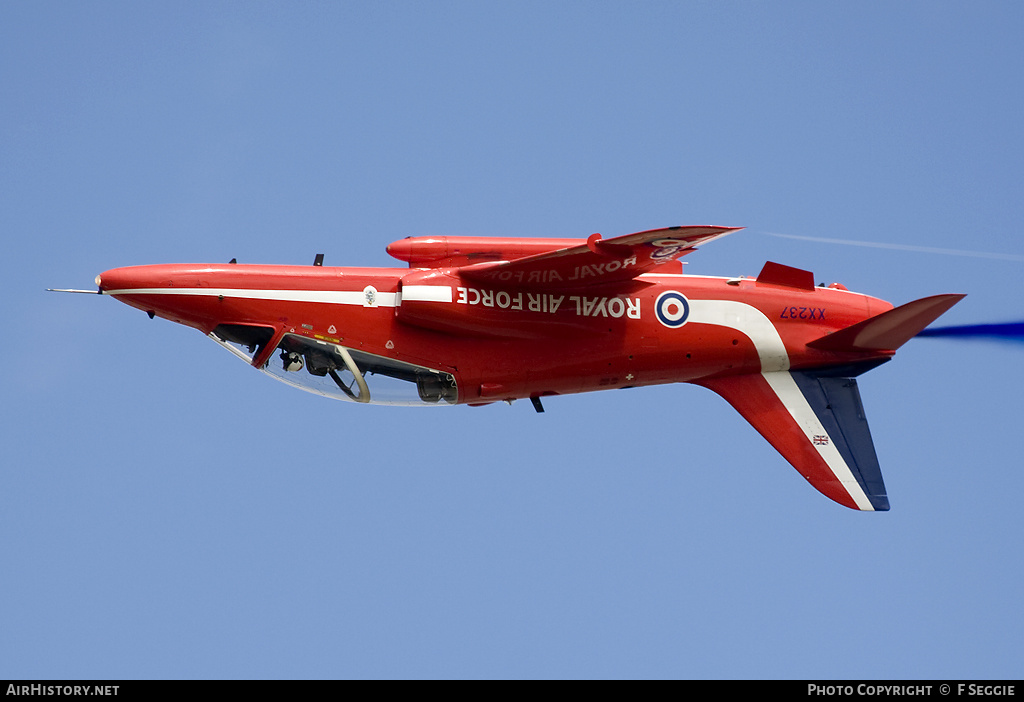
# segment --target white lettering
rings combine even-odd
[[[631,319],[640,319],[641,316],[640,311],[640,303],[639,299],[632,300],[626,297],[627,313],[627,317]]]
[[[607,305],[609,314],[615,318],[621,318],[625,312],[625,303],[622,298],[615,297],[609,299]]]
[[[468,287],[457,287],[454,303],[466,305],[478,305],[505,310],[526,311],[545,314],[554,314],[559,311],[567,296],[548,293],[517,292],[513,293],[503,290],[498,291]],[[595,296],[593,297],[572,295],[568,297],[576,316],[592,317],[641,319],[640,298]]]

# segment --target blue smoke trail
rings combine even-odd
[[[964,339],[969,338],[975,338],[1018,343],[1024,343],[1024,321],[1017,322],[990,324],[964,325],[926,329],[919,333],[918,337],[939,337]]]

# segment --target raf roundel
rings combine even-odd
[[[687,242],[676,239],[668,238],[653,240],[650,244],[657,249],[651,256],[652,260],[662,263],[673,260],[682,252],[690,246]]]
[[[685,324],[689,315],[689,304],[685,296],[675,291],[666,291],[659,295],[656,301],[656,314],[659,321],[665,326],[671,328],[678,328]]]

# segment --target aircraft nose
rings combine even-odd
[[[106,293],[112,289],[118,289],[116,282],[116,274],[117,269],[112,269],[99,274],[95,278],[95,282],[100,293]]]
[[[137,273],[133,273],[138,267],[114,268],[103,272],[96,276],[95,282],[101,293],[110,294],[116,291],[148,286],[141,286],[137,285],[139,277]]]
[[[101,294],[108,295],[121,302],[144,311],[151,317],[157,316],[198,328],[208,325],[212,304],[214,312],[219,310],[219,302],[216,297],[188,293],[208,283],[203,271],[208,268],[197,264],[158,264],[115,268],[103,272],[95,279]]]
[[[96,282],[101,294],[116,294],[120,291],[135,290],[146,290],[173,287],[173,271],[169,271],[167,266],[161,265],[147,265],[116,268],[105,271],[96,277]]]

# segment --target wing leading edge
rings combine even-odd
[[[493,261],[466,266],[459,269],[460,275],[467,279],[481,282],[510,284],[520,286],[542,285],[546,287],[568,288],[627,281],[667,263],[674,261],[706,243],[739,230],[735,228],[712,226],[689,226],[659,229],[607,239],[595,234],[583,244],[529,256],[510,261]]]

